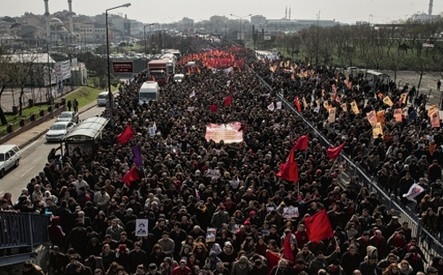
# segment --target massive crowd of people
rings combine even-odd
[[[377,194],[369,192],[355,176],[348,182],[339,182],[340,162],[327,158],[325,145],[312,135],[302,120],[286,108],[269,108],[278,102],[277,93],[281,93],[301,111],[333,144],[338,145],[346,141],[344,152],[369,173],[376,176],[379,185],[400,197],[416,182],[426,189],[418,196],[416,209],[427,229],[443,238],[442,192],[443,138],[441,128],[431,128],[423,95],[416,95],[409,87],[381,86],[367,81],[361,75],[347,76],[335,70],[287,60],[258,60],[251,50],[225,47],[226,53],[235,53],[239,65],[229,70],[213,70],[202,66],[179,83],[169,83],[164,88],[159,99],[140,105],[137,93],[140,86],[148,77],[144,72],[122,85],[113,112],[112,124],[106,126],[96,152],[88,153],[80,148],[65,156],[61,165],[51,153],[42,173],[31,180],[16,202],[7,193],[2,199],[1,209],[26,212],[53,213],[49,230],[51,249],[47,271],[51,274],[245,275],[326,274],[443,274],[443,258],[436,255],[429,263],[425,258],[417,236],[413,236],[407,222],[400,223],[397,215],[378,201]],[[293,144],[301,135],[309,135],[308,150],[297,152],[299,183],[285,181],[276,176],[280,164],[284,163]],[[244,141],[231,143],[209,141],[204,138],[207,123],[227,123],[240,122]],[[333,237],[318,241],[310,241],[304,220],[325,209],[333,230]],[[384,111],[384,133],[373,139],[371,126],[366,116],[371,110]],[[134,167],[134,145],[139,148],[142,163],[133,179],[128,182],[122,178]],[[394,106],[386,106],[381,92],[405,110],[401,123],[394,120]],[[129,125],[135,135],[126,143],[118,143],[115,138]],[[36,265],[26,264],[22,274],[37,274]],[[139,219],[147,220],[147,235],[142,237]],[[330,106],[337,108],[335,120],[328,122]],[[272,90],[262,84],[257,74],[272,86]],[[285,210],[291,207],[297,211],[288,216]],[[409,96],[404,103],[399,97],[406,92]],[[359,115],[349,104],[355,101]],[[197,66],[204,63],[195,59]],[[270,259],[277,254],[277,261]]]

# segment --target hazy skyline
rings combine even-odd
[[[146,23],[160,23],[175,22],[187,17],[196,21],[207,20],[214,15],[225,16],[232,19],[242,17],[249,20],[248,14],[262,15],[269,19],[275,19],[284,18],[286,7],[291,10],[291,19],[309,19],[334,20],[345,23],[354,23],[358,21],[368,21],[372,23],[386,23],[394,20],[405,19],[420,11],[428,14],[429,0],[310,0],[306,1],[294,0],[266,0],[224,0],[220,1],[208,0],[165,0],[159,1],[137,0],[102,0],[98,1],[86,0],[72,0],[73,11],[78,14],[93,15],[104,13],[106,9],[130,2],[130,7],[117,9],[109,12],[115,14],[126,15],[130,18]],[[27,12],[31,12],[35,14],[44,14],[44,0],[15,0],[12,5],[5,0],[0,0],[3,3],[0,16],[20,16]],[[68,10],[68,0],[49,0],[49,12],[52,14],[58,11]],[[434,0],[433,7],[433,15],[443,13],[443,1]],[[233,13],[237,16],[229,16]]]

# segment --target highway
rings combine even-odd
[[[46,144],[45,135],[42,136],[26,147],[22,148],[22,158],[19,167],[9,171],[0,181],[0,194],[4,194],[4,192],[12,192],[12,198],[14,203],[17,199],[22,190],[29,183],[30,179],[38,175],[39,172],[43,171],[44,166],[47,161],[47,156],[51,148],[60,146],[56,143]],[[103,112],[104,108],[96,106],[80,114],[80,120],[99,115]],[[33,129],[29,130],[33,132]]]

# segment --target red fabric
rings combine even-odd
[[[325,209],[324,209],[311,216],[304,219],[304,221],[309,240],[315,242],[327,239],[333,237],[333,230]]]
[[[130,186],[133,181],[141,179],[140,178],[140,177],[137,170],[135,166],[134,166],[123,176],[122,181],[126,186]]]
[[[232,100],[233,100],[231,95],[228,95],[224,100],[224,106],[228,107],[229,106],[232,104]]]
[[[283,253],[282,257],[286,259],[292,263],[294,263],[294,259],[293,254],[291,248],[291,233],[287,233],[287,234],[284,240],[283,247]]]
[[[290,154],[287,159],[288,160],[284,163],[280,164],[280,168],[277,174],[276,175],[281,178],[288,181],[293,182],[298,182],[299,177],[298,176],[298,165],[294,158],[295,152],[295,150],[291,150]]]
[[[295,97],[294,102],[298,111],[298,112],[302,112],[301,105],[298,97],[299,96]]]
[[[123,132],[117,136],[117,140],[116,138],[117,143],[121,144],[125,144],[132,139],[134,135],[132,129],[130,125],[127,125]]]
[[[298,150],[303,151],[307,150],[308,146],[308,143],[309,139],[307,135],[303,135],[297,140],[292,149],[293,150]]]
[[[268,265],[267,267],[268,269],[268,274],[269,274],[273,267],[278,265],[278,261],[280,260],[280,255],[278,253],[267,250],[266,253],[266,257]]]
[[[209,107],[211,112],[215,113],[216,111],[217,113],[218,107],[216,104],[211,104],[213,105],[209,105],[211,106]]]
[[[327,149],[327,152],[326,152],[329,159],[335,159],[339,156],[345,145],[345,142],[344,142],[339,146],[335,147],[331,147]]]

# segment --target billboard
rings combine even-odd
[[[113,72],[116,73],[133,73],[133,62],[131,61],[126,61],[124,62],[113,62]]]

